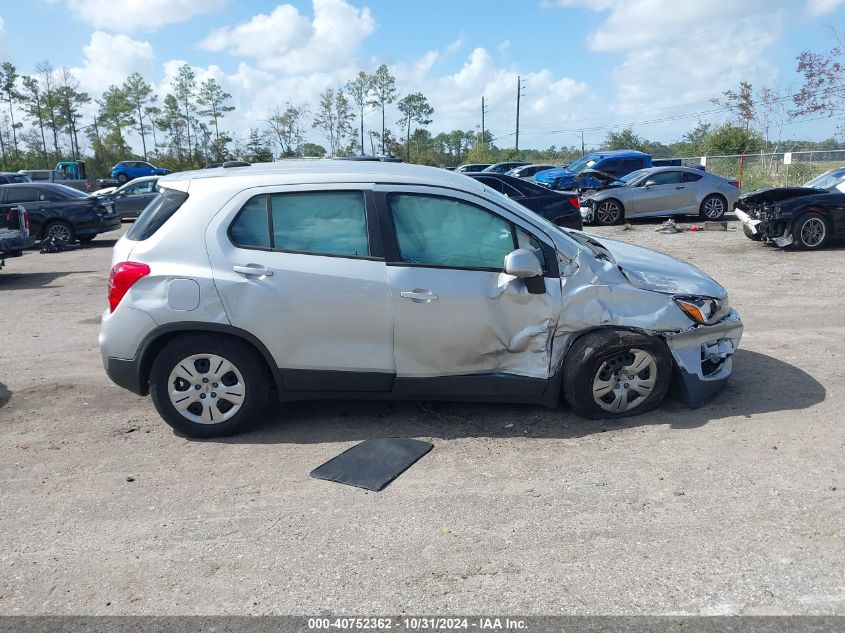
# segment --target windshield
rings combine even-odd
[[[619,179],[629,185],[630,185],[640,178],[648,174],[649,169],[640,169],[623,176]]]
[[[592,168],[598,161],[596,156],[590,155],[586,155],[567,165],[567,169],[571,172],[576,174],[586,169]]]
[[[823,174],[811,180],[804,185],[806,187],[813,188],[832,189],[845,181],[845,169],[836,169]]]

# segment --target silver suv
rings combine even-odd
[[[400,164],[324,160],[177,173],[160,179],[160,193],[115,247],[109,284],[109,306],[103,317],[99,341],[107,373],[114,382],[137,394],[149,394],[160,415],[180,433],[205,437],[237,433],[259,418],[271,389],[281,401],[316,399],[425,399],[527,402],[556,406],[562,395],[577,414],[591,418],[616,418],[645,412],[660,404],[676,376],[679,396],[694,406],[716,392],[728,378],[743,326],[723,287],[692,265],[642,248],[557,227],[473,179],[444,170]]]

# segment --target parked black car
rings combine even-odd
[[[19,183],[26,183],[31,182],[30,177],[26,174],[10,172],[0,172],[0,184]]]
[[[507,161],[493,164],[487,167],[483,171],[486,173],[505,173],[515,168],[529,165],[530,163],[523,161]]]
[[[770,242],[782,247],[793,245],[800,250],[815,250],[821,248],[831,239],[845,237],[845,168],[838,168],[825,173],[811,180],[801,187],[772,188],[755,191],[740,196],[735,205],[735,214],[742,223],[744,234],[752,240]]]
[[[0,185],[0,213],[21,206],[27,211],[30,225],[30,234],[41,240],[51,237],[55,237],[71,243],[76,240],[83,242],[90,241],[98,234],[120,228],[121,224],[120,217],[114,210],[110,203],[67,186],[49,183],[21,183]]]
[[[480,172],[492,165],[488,163],[474,163],[472,164],[463,164],[455,167],[453,171],[460,173]]]
[[[583,229],[583,221],[580,212],[580,203],[577,195],[557,192],[549,190],[522,179],[501,174],[486,172],[465,174],[500,192],[544,218],[561,227],[579,230]]]

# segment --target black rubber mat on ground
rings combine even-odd
[[[312,471],[310,475],[315,478],[341,483],[374,491],[380,491],[434,447],[431,443],[418,440],[405,438],[381,438],[362,442],[350,448]]]

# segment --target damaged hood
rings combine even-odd
[[[609,253],[618,267],[633,285],[640,288],[668,294],[698,296],[722,299],[727,296],[726,290],[717,282],[693,265],[670,256],[648,249],[619,241],[602,238],[597,240],[590,235],[590,240],[600,243]]]
[[[747,210],[752,207],[763,205],[768,205],[795,198],[818,195],[829,194],[830,190],[824,189],[801,187],[785,187],[781,188],[774,188],[762,189],[754,191],[741,195],[738,199],[735,206],[743,210]]]
[[[613,187],[625,186],[627,184],[615,176],[602,171],[589,169],[579,173],[574,179],[578,188],[585,190],[600,190]]]

